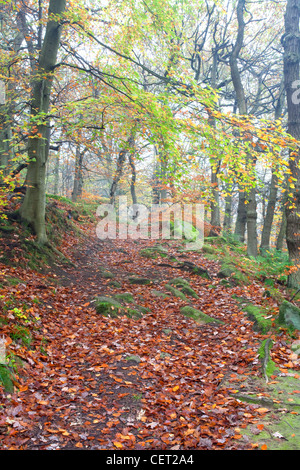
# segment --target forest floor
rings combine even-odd
[[[199,252],[182,252],[180,243],[171,240],[163,245],[168,257],[158,254],[156,258],[142,256],[141,249],[157,245],[157,241],[112,240],[100,241],[96,236],[94,223],[84,226],[84,236],[75,232],[67,233],[57,247],[72,263],[54,258],[41,272],[21,264],[22,250],[18,243],[18,235],[7,234],[1,240],[1,249],[11,253],[14,263],[1,264],[0,297],[2,308],[1,336],[5,337],[10,362],[9,366],[14,373],[13,388],[2,392],[0,406],[0,449],[48,450],[81,449],[110,450],[206,450],[299,449],[300,362],[290,347],[291,339],[286,330],[259,332],[234,297],[246,297],[258,305],[262,302],[265,287],[256,281],[247,285],[225,285],[217,275],[220,268],[218,261],[208,259]],[[97,313],[95,299],[100,296],[114,296],[121,293],[131,293],[137,306],[145,308],[141,318],[129,318],[125,315],[107,316]],[[277,368],[267,383],[262,373],[259,351],[263,340],[271,337],[273,341],[271,356]],[[169,281],[180,277],[186,280],[198,297],[178,296],[168,290]],[[206,323],[183,315],[180,309],[188,304],[221,322]],[[210,279],[179,268],[178,260],[191,262],[207,271]],[[132,276],[148,280],[146,284],[132,284]],[[278,307],[274,301],[274,316],[278,315]]]

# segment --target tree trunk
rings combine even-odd
[[[129,138],[128,139],[126,147],[119,152],[119,154],[117,162],[117,166],[116,170],[110,190],[110,204],[115,204],[115,198],[118,185],[119,182],[122,175],[124,165],[129,147],[129,151],[134,147],[135,139],[135,129],[133,129]]]
[[[248,202],[246,211],[247,225],[247,254],[256,258],[258,253],[257,230],[257,212],[256,193],[256,189],[254,186],[250,191],[248,198]]]
[[[247,214],[245,200],[245,193],[242,189],[239,192],[239,197],[237,213],[237,217],[235,227],[235,231],[234,233],[236,238],[242,243],[244,243],[245,239],[245,235],[247,218]]]
[[[221,226],[220,218],[219,193],[219,188],[218,177],[220,162],[216,165],[211,163],[211,183],[212,189],[211,212],[211,218],[210,223],[211,227],[210,231],[209,236],[216,236],[220,234]],[[215,50],[213,56],[213,60],[211,78],[211,86],[216,90],[217,82],[217,73],[218,57],[217,50]],[[209,115],[209,122],[211,126],[216,127],[215,119]]]
[[[263,230],[262,232],[260,249],[262,253],[270,248],[270,238],[274,216],[277,197],[278,187],[277,189],[278,178],[273,168],[272,172],[271,183],[266,214],[264,220]],[[285,96],[284,87],[284,81],[282,80],[280,85],[279,96],[275,110],[275,121],[281,117],[284,105]]]
[[[136,187],[136,171],[134,159],[132,152],[129,155],[129,161],[131,168],[132,172],[130,188],[132,200],[133,205],[137,204]]]
[[[54,177],[54,186],[53,193],[56,195],[58,195],[59,187],[59,176],[60,158],[60,153],[59,151],[55,157]]]
[[[277,198],[277,193],[278,189],[277,187],[278,179],[273,169],[272,173],[271,184],[266,213],[264,220],[263,230],[262,232],[260,250],[262,255],[265,251],[270,249],[270,239],[275,209]]]
[[[224,218],[223,227],[224,232],[229,233],[231,232],[232,218],[232,196],[231,194],[227,194],[225,198],[225,214]]]
[[[80,198],[82,194],[83,184],[83,159],[85,151],[80,152],[80,146],[78,143],[76,147],[75,163],[74,184],[73,183],[72,200],[74,202],[76,202],[78,198]]]
[[[257,255],[257,218],[256,195],[256,189],[255,187],[250,190],[248,198],[248,204],[245,206],[246,196],[242,189],[239,194],[239,205],[235,233],[242,242],[245,237],[245,230],[247,225],[247,247],[248,255],[256,257]],[[240,72],[238,66],[238,58],[244,42],[244,33],[245,27],[244,18],[245,0],[238,0],[237,11],[238,29],[236,41],[230,58],[230,64],[231,76],[235,91],[238,108],[241,115],[247,115],[247,107],[245,95]],[[250,161],[253,159],[249,154],[249,163],[255,167],[255,161]]]
[[[238,31],[236,41],[230,57],[230,66],[231,76],[236,96],[237,106],[240,114],[243,115],[247,114],[247,109],[245,96],[238,65],[238,56],[243,45],[245,24],[244,25],[243,15],[245,4],[245,0],[239,0],[237,7]],[[235,234],[239,241],[243,243],[245,239],[247,216],[245,200],[245,194],[242,188],[239,189],[239,198],[235,230]]]
[[[45,174],[49,148],[48,142],[49,136],[49,121],[43,117],[40,117],[38,126],[38,132],[32,135],[28,144],[28,150],[29,164],[26,179],[26,192],[24,200],[20,210],[21,217],[31,225],[37,237],[38,243],[42,244],[46,243],[47,239],[45,220]],[[62,28],[59,19],[56,15],[60,15],[65,11],[66,0],[50,0],[48,13],[49,17],[47,24],[46,31],[39,59],[36,73],[33,79],[33,88],[31,104],[31,115],[36,117],[40,114],[45,115],[49,112],[50,96],[53,80],[53,73],[56,62]]]
[[[282,213],[282,218],[279,232],[277,237],[276,244],[276,249],[280,251],[281,251],[283,247],[283,243],[285,239],[286,235],[286,224],[287,226],[286,211],[285,207],[283,204]]]
[[[297,100],[293,100],[294,85],[299,79],[300,47],[300,33],[299,29],[300,9],[300,4],[299,0],[288,0],[285,15],[285,33],[282,39],[284,50],[284,76],[287,101],[288,119],[288,133],[294,138],[300,140],[300,107]],[[288,281],[289,287],[299,287],[300,283],[300,271],[299,269],[300,259],[300,171],[299,167],[300,159],[299,150],[297,153],[290,150],[289,166],[290,174],[288,192],[294,194],[286,206],[287,227],[286,225],[286,239],[290,259],[298,269],[290,274]]]

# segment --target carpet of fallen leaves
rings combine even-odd
[[[185,272],[184,276],[199,295],[199,299],[193,299],[193,305],[209,315],[222,320],[224,324],[198,324],[180,314],[179,308],[187,302],[172,296],[162,299],[151,295],[151,289],[162,290],[168,279],[184,275],[174,268],[158,266],[162,260],[142,258],[139,254],[140,248],[150,245],[151,241],[117,240],[99,241],[95,235],[95,227],[87,227],[85,239],[68,234],[59,249],[74,262],[71,267],[55,261],[41,274],[29,269],[0,265],[1,280],[10,275],[21,280],[18,284],[3,287],[0,291],[2,301],[13,296],[15,303],[27,303],[27,327],[31,329],[33,337],[30,348],[17,341],[8,341],[7,349],[23,360],[23,366],[16,377],[14,392],[0,394],[0,449],[54,450],[59,449],[182,450],[253,449],[253,443],[241,440],[243,429],[250,423],[259,423],[260,418],[267,410],[256,404],[244,403],[235,398],[236,386],[242,376],[244,381],[261,374],[258,358],[258,349],[264,336],[254,331],[252,323],[233,300],[232,294],[243,295],[260,302],[264,289],[259,283],[226,289],[219,284],[217,263],[207,260],[198,253],[189,253],[185,258],[210,271],[211,281]],[[93,306],[95,295],[131,292],[140,303],[152,311],[139,320],[123,317],[112,319],[98,315]],[[290,353],[283,333],[276,339],[272,352],[272,358],[280,368],[298,367],[290,359]],[[151,285],[132,285],[127,281],[131,273],[151,278]],[[14,311],[6,312],[10,321],[1,327],[1,335],[9,338],[15,318]],[[109,285],[110,280],[101,277],[101,267],[110,270],[122,287],[118,289]],[[125,359],[127,355],[139,356],[140,362]],[[170,244],[169,252],[175,251],[177,246]],[[22,254],[16,251],[15,262]]]

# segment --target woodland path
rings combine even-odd
[[[223,288],[217,277],[218,263],[206,260],[200,253],[183,254],[185,258],[210,271],[211,279],[159,265],[163,259],[148,259],[140,256],[140,250],[151,242],[117,241],[101,241],[91,236],[77,243],[69,243],[68,252],[74,266],[54,265],[50,268],[50,280],[47,274],[41,279],[30,273],[26,274],[31,296],[36,295],[39,299],[38,311],[42,318],[42,324],[34,339],[34,347],[26,359],[26,373],[18,379],[21,384],[20,391],[10,395],[2,404],[6,421],[1,421],[3,434],[0,448],[35,449],[103,449],[178,450],[251,449],[251,443],[244,438],[242,430],[249,423],[257,423],[261,417],[261,406],[242,402],[235,398],[236,386],[246,389],[260,372],[257,351],[263,336],[253,331],[253,325],[232,299],[232,293],[241,294],[242,287]],[[189,302],[207,314],[224,322],[224,324],[199,324],[181,314],[179,309],[188,302],[171,295],[165,298],[153,297],[152,290],[162,290],[168,279],[181,276],[186,278],[199,297]],[[118,292],[131,292],[141,305],[151,310],[138,320],[121,317],[112,319],[98,315],[93,306],[93,299],[99,295],[110,295]],[[128,276],[134,274],[152,279],[150,285],[134,285],[129,283]],[[111,279],[103,277],[103,269],[110,271],[122,286],[118,288],[110,285]],[[179,255],[176,245],[167,246],[170,255]],[[25,299],[29,293],[24,289],[22,294]],[[7,415],[10,420],[7,427]]]

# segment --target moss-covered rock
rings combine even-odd
[[[120,283],[118,281],[114,280],[113,280],[109,282],[108,285],[113,287],[120,288],[122,287]]]
[[[278,323],[282,325],[286,325],[295,329],[300,330],[300,309],[293,304],[285,300],[280,306],[279,311]]]
[[[219,250],[216,248],[212,246],[204,244],[202,248],[202,252],[205,253],[211,254],[215,254],[219,253]]]
[[[199,297],[195,291],[189,286],[182,286],[180,290],[186,295],[190,296],[196,299],[200,298]]]
[[[185,306],[180,309],[180,312],[184,315],[191,318],[197,322],[200,323],[214,323],[223,324],[223,322],[217,319],[211,317],[203,313],[202,311],[190,306]]]
[[[263,340],[258,352],[259,358],[261,363],[262,373],[266,380],[267,381],[270,376],[274,374],[276,367],[275,363],[272,360],[270,356],[270,351],[273,345],[273,344],[270,338]]]
[[[139,310],[131,308],[125,307],[119,301],[112,297],[107,297],[103,296],[96,299],[95,306],[96,312],[104,316],[108,316],[112,318],[116,318],[119,316],[126,316],[130,318],[141,318],[142,314]]]
[[[249,284],[249,280],[247,276],[234,265],[226,261],[226,262],[222,264],[221,268],[217,275],[219,278],[223,279],[230,278],[235,284],[240,285],[242,284],[247,285]]]
[[[147,285],[151,283],[151,280],[147,278],[139,277],[135,276],[131,276],[128,278],[130,283],[132,284]]]
[[[205,237],[204,239],[204,243],[207,244],[220,245],[227,244],[227,241],[224,237],[220,236],[214,236],[216,237],[210,236],[212,237]]]
[[[139,363],[141,362],[141,358],[139,356],[135,355],[129,355],[125,357],[125,360],[128,361],[132,361],[138,364]]]
[[[141,256],[148,258],[156,259],[159,256],[165,257],[168,256],[168,250],[163,246],[159,244],[153,246],[141,249],[139,253],[140,253]]]
[[[181,287],[185,286],[189,286],[189,282],[185,279],[181,277],[177,277],[179,278],[174,278],[168,281],[168,285],[169,284]]]
[[[166,293],[153,289],[151,291],[151,295],[155,297],[158,297],[164,299],[168,297],[169,297]]]
[[[125,293],[116,294],[115,293],[114,298],[121,302],[132,303],[134,302],[134,298],[132,294],[129,292],[123,292]]]
[[[173,286],[169,285],[171,284],[166,284],[165,289],[166,287],[166,290],[175,296],[183,300],[186,300],[186,298],[185,294],[178,289]]]
[[[264,334],[268,332],[272,326],[272,323],[268,313],[262,306],[255,305],[251,303],[248,299],[242,298],[244,297],[233,296],[237,301],[240,305],[241,309],[246,312],[248,316],[254,323],[254,329],[258,330]]]
[[[7,365],[3,364],[0,363],[0,385],[2,385],[7,393],[12,393],[14,392],[13,375],[10,369]]]

